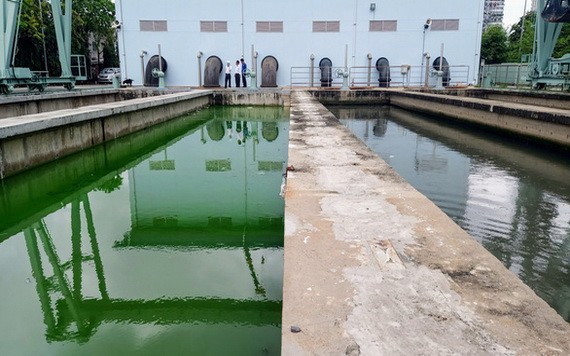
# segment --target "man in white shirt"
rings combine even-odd
[[[240,82],[242,69],[241,64],[239,60],[236,60],[234,76],[235,78],[235,84],[236,88],[239,88],[240,86]]]
[[[231,87],[231,74],[232,70],[230,61],[227,61],[225,75],[225,88]]]

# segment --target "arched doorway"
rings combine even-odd
[[[160,69],[159,60],[159,55],[153,55],[149,60],[146,66],[144,82],[144,86],[157,87],[159,83],[158,77],[154,77],[152,74],[153,69]],[[167,69],[167,61],[161,56],[162,64],[161,62],[163,72],[166,73]]]
[[[332,83],[332,62],[329,58],[325,57],[326,58],[321,59],[319,63],[319,67],[321,71],[321,87],[331,87]]]
[[[277,87],[277,71],[279,67],[278,61],[275,57],[271,56],[267,56],[261,61],[262,76],[262,80],[261,87]]]
[[[442,81],[442,85],[444,86],[448,86],[450,82],[450,75],[449,64],[445,57],[443,57],[443,61],[441,62],[441,66],[440,65],[441,57],[437,57],[433,62],[432,66],[434,70],[439,71],[441,67],[441,71],[443,71]]]
[[[223,67],[222,62],[220,58],[216,56],[211,56],[205,61],[204,76],[204,87],[220,87],[220,76]]]
[[[390,67],[388,59],[384,57],[381,57],[377,60],[376,65],[376,69],[378,70],[379,74],[379,87],[389,87],[390,85],[391,78],[390,77]]]

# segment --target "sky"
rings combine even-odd
[[[525,0],[505,0],[505,4],[503,22],[504,27],[508,28],[519,21],[521,16],[523,16],[524,11],[523,9],[525,4]],[[529,11],[531,6],[532,0],[527,0],[527,11]]]

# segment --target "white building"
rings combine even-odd
[[[378,85],[378,72],[374,68],[378,58],[385,57],[393,67],[391,72],[400,75],[400,65],[411,65],[409,82],[413,85],[423,80],[424,53],[431,53],[431,62],[443,53],[452,70],[451,83],[472,83],[477,79],[480,56],[480,43],[483,21],[484,0],[413,0],[409,1],[391,0],[350,1],[344,0],[317,1],[297,0],[276,1],[272,0],[208,1],[184,0],[116,0],[119,46],[123,79],[132,78],[135,84],[143,83],[143,73],[152,55],[156,55],[160,44],[162,57],[167,61],[166,86],[197,86],[204,83],[207,59],[215,55],[224,66],[227,60],[233,63],[242,56],[250,69],[261,71],[261,61],[268,56],[274,57],[278,63],[275,83],[279,86],[291,85],[291,67],[306,67],[300,72],[309,73],[308,68],[314,63],[317,79],[321,58],[330,58],[333,67],[348,67],[356,73],[364,67],[372,66],[372,81]],[[218,83],[224,84],[222,72]],[[256,79],[261,82],[262,72]],[[394,84],[400,79],[392,77]]]

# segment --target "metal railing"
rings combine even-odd
[[[330,87],[337,88],[341,86],[343,81],[343,77],[336,74],[345,70],[345,67],[331,67],[330,86],[326,76],[324,82],[321,82],[321,71],[319,67],[291,67],[290,78],[290,83],[291,87]],[[417,87],[426,85],[425,66],[412,66],[404,65],[402,66],[389,66],[390,78],[389,87]],[[375,87],[379,87],[379,72],[375,66],[358,66],[354,67],[349,67],[349,85],[354,88]],[[448,86],[465,86],[470,84],[470,67],[465,65],[459,65],[457,66],[449,66],[450,78]],[[427,86],[436,86],[436,80],[433,70],[430,66],[427,81]]]

